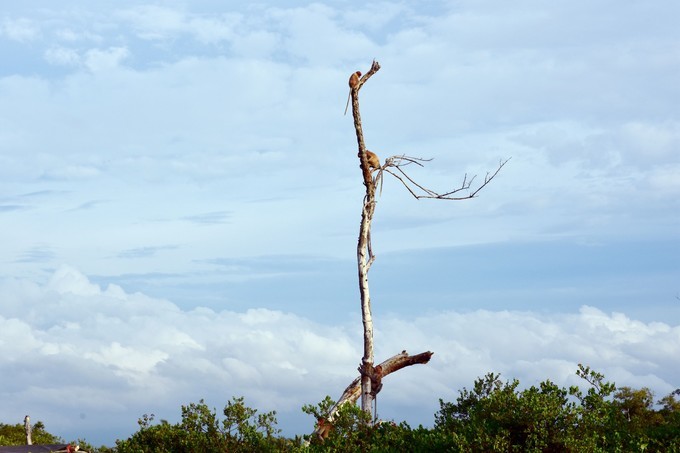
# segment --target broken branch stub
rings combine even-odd
[[[424,364],[428,363],[434,353],[429,351],[414,355],[410,355],[405,351],[404,351],[389,358],[373,368],[374,372],[372,377],[374,382],[376,382],[377,394],[382,386],[382,380],[388,375],[406,367],[418,364]],[[355,404],[361,395],[361,382],[362,376],[359,375],[348,385],[337,402],[331,407],[326,416],[322,421],[318,423],[313,436],[324,438],[329,432],[336,415],[341,406],[345,404]]]

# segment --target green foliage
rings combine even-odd
[[[434,428],[412,427],[405,423],[382,422],[369,427],[367,415],[354,404],[343,405],[334,418],[328,436],[323,440],[308,435],[291,440],[277,437],[275,413],[257,415],[256,410],[246,407],[242,398],[235,398],[225,405],[223,421],[202,402],[182,407],[182,422],[173,426],[165,421],[153,425],[153,415],[139,419],[140,430],[126,441],[118,441],[117,452],[178,452],[201,451],[268,452],[357,452],[412,451],[429,452],[680,452],[680,389],[657,402],[661,409],[654,409],[654,396],[648,388],[636,390],[626,387],[618,388],[601,374],[579,364],[577,375],[586,382],[586,391],[578,387],[562,388],[548,380],[521,391],[518,380],[503,382],[498,374],[490,373],[476,380],[471,390],[463,388],[455,402],[440,401],[440,409],[435,415]],[[317,421],[324,420],[334,402],[328,397],[316,405],[305,405],[302,410]]]
[[[6,446],[17,445],[26,445],[26,438],[25,429],[23,423],[19,424],[11,425],[0,423],[0,445]],[[63,439],[57,436],[52,435],[45,430],[45,426],[42,421],[38,421],[32,425],[32,431],[31,435],[33,444],[55,444],[64,443]]]
[[[438,452],[680,452],[680,389],[654,403],[654,396],[648,388],[617,387],[588,367],[580,365],[576,373],[584,382],[585,391],[578,387],[562,388],[548,380],[522,390],[518,380],[502,382],[498,374],[490,373],[474,382],[472,389],[462,389],[454,403],[441,401],[433,428],[411,428],[407,423],[381,422],[369,427],[368,416],[354,404],[343,405],[334,418],[328,436],[323,440],[308,435],[291,439],[280,437],[275,412],[258,414],[256,410],[246,406],[243,398],[234,398],[226,404],[220,416],[202,401],[181,407],[181,423],[171,424],[165,420],[155,423],[153,414],[138,419],[139,430],[126,440],[119,440],[114,448],[94,448],[82,440],[71,443],[80,445],[82,450],[98,453],[231,452],[374,452],[397,451]],[[0,445],[20,445],[25,443],[23,425],[0,425]],[[334,402],[328,397],[316,405],[305,405],[302,410],[317,421],[324,420]],[[61,439],[46,432],[39,421],[33,428],[34,443],[64,443]]]
[[[371,429],[367,426],[371,416],[364,412],[354,404],[344,404],[340,408],[334,418],[327,438],[322,441],[317,438],[310,438],[312,451],[323,449],[328,449],[341,452],[346,451],[367,451],[370,444],[370,433]],[[317,421],[325,419],[325,415],[334,404],[334,403],[328,395],[323,401],[316,406],[308,405],[304,406],[302,410],[306,413],[314,416]]]
[[[452,439],[453,450],[472,451],[575,452],[680,451],[678,436],[680,429],[680,406],[672,394],[660,401],[664,405],[662,410],[656,412],[653,407],[653,395],[649,389],[633,390],[625,386],[617,390],[615,384],[604,381],[604,376],[580,364],[576,374],[588,383],[589,387],[585,393],[576,386],[564,389],[548,381],[521,391],[516,380],[504,383],[499,380],[499,375],[489,374],[476,381],[472,391],[463,388],[455,404],[440,401],[440,411],[435,417],[435,430]]]
[[[662,407],[657,413],[660,417],[660,421],[656,424],[650,427],[650,437],[654,448],[661,452],[665,446],[669,451],[680,452],[680,402],[676,399],[680,394],[680,389],[676,389],[675,391],[663,398],[658,402]]]
[[[420,427],[414,430],[405,423],[398,425],[392,422],[380,422],[374,426],[368,426],[370,416],[361,410],[358,406],[351,404],[341,406],[332,423],[333,427],[326,439],[322,441],[315,437],[309,439],[310,443],[308,447],[298,447],[293,451],[371,452],[400,451],[447,451],[448,442],[446,438],[431,430]],[[323,419],[334,403],[328,396],[316,406],[307,405],[302,408],[304,412],[314,416],[316,420]]]
[[[277,421],[273,412],[258,415],[256,410],[245,406],[243,398],[234,398],[228,402],[223,411],[224,418],[221,422],[214,409],[212,410],[201,400],[198,404],[194,403],[182,407],[182,422],[173,425],[164,420],[157,424],[153,424],[154,416],[145,414],[138,422],[140,429],[128,439],[117,441],[116,452],[121,453],[148,453],[213,451],[250,452],[282,451],[288,442],[284,439],[275,436],[280,431],[275,428]]]
[[[516,380],[504,383],[499,380],[499,375],[490,373],[475,382],[473,390],[462,389],[456,403],[446,403],[440,400],[440,411],[435,417],[435,430],[447,433],[453,437],[457,446],[464,451],[513,451],[520,445],[522,451],[561,451],[560,442],[562,434],[574,423],[573,404],[568,402],[567,391],[558,387],[549,380],[521,392],[517,391],[520,382]]]
[[[23,424],[7,425],[0,422],[0,446],[7,446],[26,445],[26,440],[25,429]],[[49,444],[63,444],[67,443],[61,437],[53,435],[46,431],[45,426],[40,420],[32,426],[31,438],[34,445]],[[93,453],[115,453],[115,450],[104,446],[97,448],[94,447],[81,438],[76,441],[68,442],[72,445],[79,445],[81,450]]]

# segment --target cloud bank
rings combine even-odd
[[[183,310],[170,301],[153,298],[140,293],[129,293],[114,284],[102,289],[73,267],[61,266],[45,284],[23,279],[0,280],[0,367],[3,377],[1,419],[8,423],[26,412],[46,423],[49,430],[68,438],[86,435],[91,441],[112,444],[115,438],[124,438],[136,429],[135,419],[147,412],[169,420],[177,419],[180,405],[203,398],[219,409],[233,396],[245,395],[248,404],[261,410],[277,409],[281,428],[289,435],[308,432],[314,422],[301,414],[301,405],[320,401],[327,393],[335,398],[355,376],[362,350],[360,318],[342,324],[315,322],[297,314],[265,309],[252,309],[240,312],[202,308]],[[543,314],[533,312],[477,310],[465,312],[441,311],[409,317],[392,315],[376,320],[376,360],[382,360],[404,349],[412,353],[435,351],[431,364],[409,368],[389,377],[380,396],[380,417],[430,425],[439,399],[454,400],[457,391],[488,371],[501,372],[505,378],[518,377],[525,386],[549,378],[565,386],[578,383],[574,374],[577,363],[589,364],[620,385],[649,386],[661,397],[678,387],[680,338],[680,326],[657,322],[642,322],[618,313],[609,313],[584,305],[578,312]]]

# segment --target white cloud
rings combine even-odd
[[[109,345],[101,347],[99,351],[85,353],[83,357],[92,361],[113,369],[125,376],[129,376],[141,378],[153,370],[161,362],[168,358],[168,354],[157,350],[140,350],[136,348],[128,347],[123,347],[119,342],[114,342]]]
[[[132,421],[142,413],[151,411],[164,418],[175,418],[180,405],[205,396],[214,404],[224,404],[229,397],[244,394],[254,407],[279,410],[282,427],[292,434],[312,427],[294,423],[301,406],[329,394],[336,399],[355,374],[362,350],[359,318],[353,325],[319,324],[294,314],[255,308],[242,313],[201,308],[183,312],[170,302],[127,293],[116,285],[103,290],[73,268],[61,266],[45,286],[25,280],[0,280],[0,296],[5,302],[0,309],[0,366],[22,379],[4,390],[0,417],[11,420],[29,402],[28,389],[39,389],[40,403],[30,398],[30,406],[52,431],[88,435],[73,428],[80,424],[67,414],[48,418],[67,399],[74,408],[87,407],[90,419],[111,421],[112,430],[103,441],[112,442],[112,436],[125,437]],[[506,311],[441,312],[409,318],[391,316],[375,319],[378,362],[405,349],[414,354],[428,350],[436,352],[430,364],[407,369],[387,378],[381,398],[381,416],[429,425],[439,398],[454,399],[457,391],[488,371],[501,372],[505,378],[517,377],[525,386],[549,378],[562,385],[577,383],[574,377],[577,362],[590,365],[620,385],[649,386],[660,396],[673,390],[680,368],[668,355],[680,348],[680,327],[658,322],[644,323],[617,313],[608,314],[594,307],[582,307],[578,313],[545,315]]]
[[[51,64],[57,65],[70,66],[75,66],[79,64],[81,60],[80,56],[77,51],[68,48],[60,47],[54,47],[46,50],[44,55],[47,62]]]
[[[621,126],[619,134],[619,145],[628,158],[635,164],[645,167],[671,160],[680,163],[680,156],[678,152],[680,148],[680,121],[648,122],[635,121],[626,123]]]
[[[65,42],[72,45],[81,42],[91,42],[99,44],[105,41],[108,37],[98,33],[105,32],[108,27],[99,22],[101,12],[96,14],[85,14],[82,16],[75,15],[69,17],[65,23],[63,28],[55,28],[53,32],[57,40]]]
[[[674,164],[660,165],[652,169],[649,180],[650,186],[662,196],[677,196],[680,192],[680,163],[678,164]]]
[[[141,37],[148,39],[161,39],[166,37],[173,32],[181,31],[184,27],[185,21],[185,15],[180,11],[171,8],[153,5],[145,5],[126,10],[120,11],[116,14],[124,20],[129,21],[134,28],[139,33]]]
[[[295,60],[299,60],[306,65],[314,66],[325,65],[337,66],[346,61],[362,61],[368,63],[379,51],[378,47],[362,30],[345,28],[340,21],[339,11],[323,4],[315,3],[302,7],[283,9],[272,9],[270,15],[274,22],[274,26],[282,35],[281,49]]]
[[[53,273],[47,288],[61,294],[65,294],[70,293],[81,296],[92,296],[101,294],[99,286],[90,283],[84,275],[72,268],[67,266],[62,266]]]
[[[239,23],[242,18],[238,15],[223,15],[213,18],[194,18],[189,21],[187,27],[200,43],[213,44],[220,42],[233,39],[235,35],[235,28]]]
[[[32,20],[25,18],[14,19],[6,18],[0,24],[0,36],[4,34],[8,39],[20,42],[28,42],[37,39],[40,35],[40,27]]]
[[[105,50],[99,49],[91,49],[86,52],[84,56],[84,64],[90,71],[95,72],[111,70],[119,66],[122,61],[129,56],[130,53],[126,47],[111,47]]]
[[[270,56],[280,45],[281,37],[277,34],[267,30],[256,30],[251,32],[246,32],[234,37],[231,46],[232,51],[237,55],[246,58],[265,58]]]
[[[367,3],[361,8],[351,8],[340,12],[341,16],[351,28],[365,29],[375,31],[387,26],[393,21],[398,21],[402,19],[412,19],[414,11],[405,4],[393,2],[384,2]]]
[[[178,33],[186,33],[195,38],[198,42],[206,44],[213,44],[232,39],[235,34],[235,29],[242,19],[241,15],[235,13],[208,15],[193,14],[180,10],[162,6],[150,5],[145,5],[120,11],[116,15],[133,26],[141,38],[152,40],[166,40]]]
[[[55,32],[55,35],[61,40],[69,42],[73,42],[77,41],[81,38],[80,34],[68,28],[63,28],[65,29],[60,29]]]

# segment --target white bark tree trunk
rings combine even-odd
[[[361,372],[361,409],[372,415],[372,402],[375,394],[371,385],[371,377],[373,373],[374,354],[373,349],[373,325],[371,311],[371,304],[368,277],[370,267],[374,259],[371,248],[370,239],[371,222],[375,208],[375,186],[372,176],[364,141],[359,108],[358,94],[361,87],[372,75],[380,69],[380,65],[374,61],[370,70],[351,88],[352,108],[358,145],[358,155],[366,192],[363,203],[362,214],[357,249],[358,274],[364,336],[364,352],[360,368]]]

